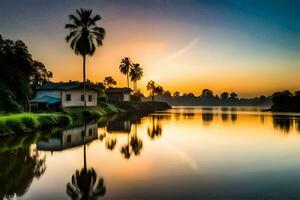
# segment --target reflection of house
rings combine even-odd
[[[84,106],[83,83],[75,82],[69,82],[67,83],[48,83],[41,86],[37,87],[36,92],[36,97],[30,101],[32,107],[36,109],[45,109],[49,108],[56,109],[62,107],[80,106]],[[89,84],[86,84],[86,102],[87,106],[97,106],[97,94],[98,90]]]
[[[108,122],[107,127],[107,132],[110,133],[129,133],[131,130],[131,124],[129,120],[123,120],[125,121],[119,120],[116,121]]]
[[[106,90],[106,94],[107,94],[108,101],[130,101],[130,95],[131,89],[127,88],[110,88]]]
[[[37,150],[52,151],[59,151],[70,148],[82,145],[85,143],[88,143],[98,138],[98,128],[97,123],[93,124],[89,124],[85,126],[69,129],[64,131],[57,136],[50,137],[47,141],[41,141],[37,142]]]

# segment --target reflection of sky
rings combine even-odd
[[[275,90],[286,88],[293,90],[298,89],[299,85],[297,81],[300,45],[299,1],[295,0],[282,1],[278,0],[267,1],[251,0],[240,1],[228,0],[214,0],[210,1],[198,0],[176,0],[152,1],[148,0],[84,1],[43,1],[33,0],[23,1],[11,0],[1,4],[0,12],[0,27],[4,36],[14,39],[19,38],[25,41],[35,57],[45,63],[54,73],[56,81],[60,80],[81,79],[81,59],[75,56],[64,41],[65,31],[63,26],[67,21],[67,15],[80,7],[92,8],[96,12],[101,13],[103,20],[102,25],[107,29],[107,36],[101,49],[97,51],[93,59],[88,59],[88,78],[98,82],[108,75],[115,77],[120,85],[125,84],[125,78],[118,72],[118,67],[121,57],[129,56],[144,67],[145,75],[141,82],[140,86],[144,87],[146,82],[151,79],[159,82],[172,91],[193,92],[198,94],[203,87],[208,87],[219,93],[224,90],[234,90],[244,96],[265,93],[269,94]]]
[[[299,158],[300,150],[299,123],[299,119],[292,116],[281,116],[281,119],[292,120],[291,126],[288,133],[275,124],[272,116],[266,113],[262,124],[261,117],[263,113],[237,110],[237,120],[232,122],[229,116],[227,121],[222,120],[221,112],[215,112],[213,119],[209,124],[203,124],[202,109],[193,109],[194,117],[187,118],[183,116],[185,110],[181,109],[179,118],[175,114],[162,113],[155,116],[162,128],[162,136],[152,141],[147,134],[147,129],[151,124],[152,117],[146,117],[142,119],[142,123],[138,125],[137,135],[143,140],[143,148],[140,156],[133,156],[126,161],[120,153],[120,147],[127,142],[127,134],[117,134],[117,147],[112,151],[105,149],[105,142],[97,140],[87,145],[87,166],[95,169],[99,176],[103,176],[107,189],[107,193],[104,199],[136,198],[141,199],[157,199],[162,198],[183,199],[195,197],[222,197],[226,196],[231,197],[235,196],[256,198],[256,194],[263,198],[271,194],[274,200],[279,195],[290,196],[300,195],[298,191],[298,184],[300,180],[300,162]],[[65,197],[65,191],[66,183],[70,181],[72,174],[83,166],[83,149],[79,147],[61,152],[56,152],[52,156],[48,152],[46,161],[47,168],[45,174],[38,180],[34,181],[24,199],[31,199],[36,198],[40,195],[50,195],[59,198]],[[104,132],[105,128],[99,128],[99,134]]]

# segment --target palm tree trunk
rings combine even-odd
[[[87,129],[86,124],[85,125],[84,135],[83,138],[84,152],[84,170],[86,171],[87,170],[86,157],[86,150],[85,137]]]
[[[129,89],[129,73],[127,71],[127,86]]]
[[[85,63],[86,59],[86,55],[83,55],[83,88],[84,102],[84,107],[86,107],[86,68]]]

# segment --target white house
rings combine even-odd
[[[50,108],[54,109],[62,107],[62,108],[69,107],[84,106],[83,83],[75,82],[69,82],[65,83],[48,83],[41,86],[37,87],[36,92],[36,97],[30,101],[33,108],[40,109],[45,109]],[[89,84],[86,84],[86,106],[97,106],[97,101],[98,89]]]
[[[110,88],[106,90],[106,93],[108,101],[130,101],[130,97],[131,89],[129,88]]]

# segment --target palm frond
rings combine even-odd
[[[69,14],[69,20],[73,22],[75,25],[80,26],[82,25],[81,22],[75,15],[71,14],[70,16]]]
[[[72,30],[73,29],[77,29],[79,27],[77,25],[73,24],[66,24],[65,27],[67,29],[71,29]]]

